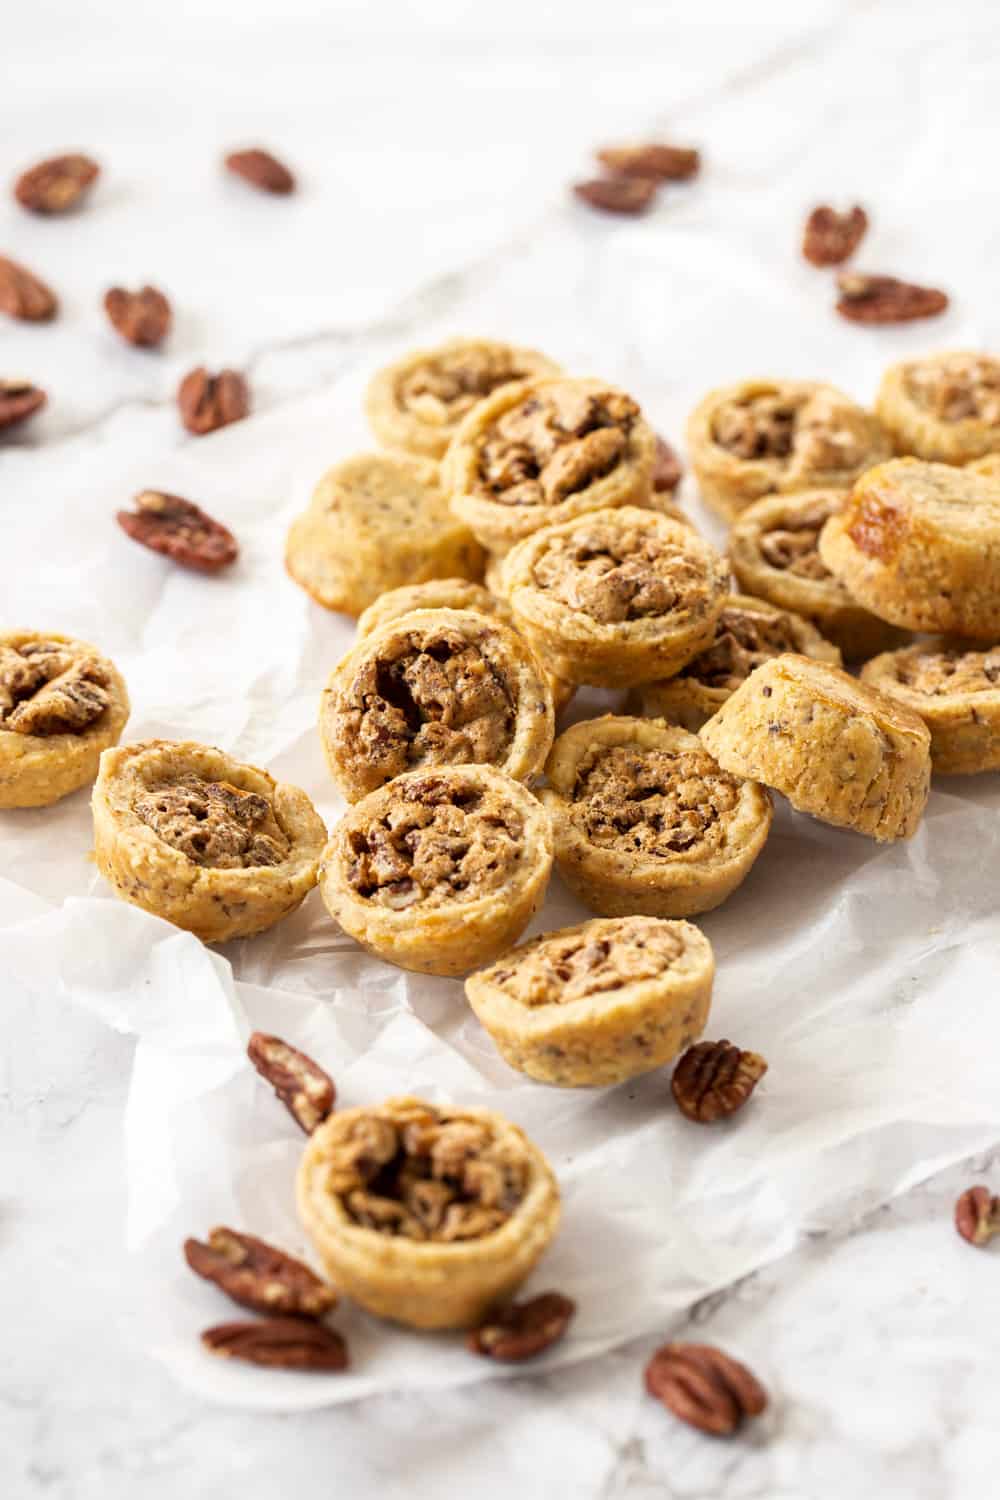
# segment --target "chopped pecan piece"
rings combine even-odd
[[[672,493],[677,487],[682,477],[683,471],[679,457],[671,446],[661,437],[657,435],[654,467],[652,475],[652,486],[655,493]]]
[[[233,1358],[270,1368],[311,1371],[338,1372],[347,1368],[349,1361],[346,1343],[341,1335],[319,1323],[297,1318],[274,1317],[256,1321],[234,1322],[215,1326],[202,1333],[201,1340],[207,1351],[224,1358]]]
[[[248,386],[243,376],[234,370],[225,369],[213,376],[203,367],[199,367],[185,376],[178,389],[178,403],[182,420],[187,430],[196,435],[204,435],[246,417],[250,406]]]
[[[812,210],[806,222],[803,238],[803,256],[814,265],[821,267],[843,263],[852,255],[863,238],[868,226],[868,216],[860,205],[853,206],[847,213],[841,214],[828,205],[821,205]]]
[[[957,1232],[973,1246],[982,1247],[995,1236],[1000,1234],[1000,1198],[991,1194],[988,1188],[982,1185],[977,1185],[966,1190],[956,1201],[954,1215]]]
[[[169,301],[158,289],[147,285],[134,293],[119,287],[112,288],[105,294],[104,305],[110,321],[118,333],[127,341],[139,347],[155,347],[161,343],[170,330],[172,315]]]
[[[767,1062],[758,1054],[740,1049],[724,1039],[718,1042],[699,1042],[682,1056],[675,1069],[671,1084],[673,1095],[682,1112],[687,1118],[700,1123],[708,1123],[733,1114],[744,1105],[767,1069]]]
[[[659,184],[654,178],[621,176],[593,179],[575,184],[573,190],[577,197],[592,207],[604,212],[623,215],[637,215],[642,213],[653,203]]]
[[[256,1237],[221,1226],[211,1229],[207,1243],[191,1238],[185,1240],[183,1248],[188,1265],[196,1274],[214,1283],[236,1303],[259,1312],[292,1316],[320,1318],[337,1304],[337,1292],[313,1273],[304,1263]]]
[[[0,430],[16,425],[28,419],[46,404],[46,393],[40,388],[26,381],[8,380],[0,379]]]
[[[696,175],[700,167],[700,155],[697,150],[656,143],[604,148],[597,151],[596,155],[601,164],[614,172],[633,178],[651,179],[655,181],[686,180]]]
[[[766,1409],[768,1398],[765,1389],[747,1367],[711,1345],[677,1343],[665,1345],[654,1354],[645,1369],[646,1389],[679,1419],[711,1435],[728,1436],[735,1432],[747,1417],[757,1416]]]
[[[551,1347],[563,1337],[576,1310],[575,1302],[557,1292],[549,1292],[490,1313],[484,1321],[468,1335],[467,1346],[471,1352],[503,1362],[520,1362],[536,1356]]]
[[[20,204],[32,212],[45,215],[61,214],[76,207],[99,175],[99,165],[87,155],[72,153],[45,160],[21,174],[15,183],[14,194]]]
[[[944,312],[949,304],[948,295],[943,291],[905,282],[892,277],[846,272],[838,276],[837,281],[840,297],[836,305],[837,313],[851,321],[868,324],[896,323],[935,316]]]
[[[206,573],[215,573],[234,562],[238,554],[238,544],[231,532],[192,502],[164,492],[144,491],[135,496],[135,512],[119,511],[116,516],[118,523],[131,538],[185,566]]]
[[[58,304],[56,296],[43,281],[25,268],[7,257],[0,255],[0,310],[21,321],[47,321],[54,317]]]
[[[40,736],[78,732],[92,724],[103,714],[109,703],[108,679],[104,669],[89,657],[75,657],[56,642],[33,642],[20,648],[0,648],[0,726],[7,730],[26,735]]]
[[[254,1067],[272,1086],[276,1094],[306,1134],[310,1134],[332,1112],[337,1092],[332,1079],[314,1060],[276,1036],[254,1032],[248,1045],[248,1056]]]
[[[290,170],[272,154],[260,148],[232,152],[225,157],[225,165],[228,170],[259,190],[278,195],[288,195],[294,191],[295,179]]]
[[[273,809],[265,797],[222,782],[206,782],[194,774],[138,795],[133,804],[133,811],[158,837],[196,865],[207,868],[243,868],[279,865],[287,851],[288,841],[274,817]]]

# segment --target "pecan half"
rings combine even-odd
[[[671,446],[658,435],[656,441],[655,458],[652,476],[652,486],[655,493],[674,492],[681,479],[683,471],[679,457]]]
[[[270,1083],[281,1100],[305,1133],[310,1134],[332,1111],[336,1095],[334,1083],[328,1074],[308,1056],[275,1036],[254,1031],[248,1045],[248,1057],[258,1072]]]
[[[991,1194],[988,1188],[981,1184],[968,1189],[957,1199],[954,1212],[956,1230],[963,1238],[976,1247],[982,1247],[995,1236],[1000,1234],[1000,1198]]]
[[[210,1230],[207,1243],[191,1238],[185,1240],[183,1248],[188,1265],[196,1274],[214,1283],[236,1303],[259,1312],[313,1318],[321,1317],[338,1303],[337,1292],[313,1273],[304,1263],[260,1239],[220,1225]]]
[[[516,1303],[492,1313],[467,1336],[467,1346],[473,1353],[505,1362],[523,1361],[542,1353],[562,1338],[576,1310],[575,1302],[555,1292],[547,1292],[522,1303]]]
[[[46,393],[40,388],[26,381],[7,380],[0,379],[0,430],[16,425],[26,420],[46,404]]]
[[[905,282],[892,277],[846,272],[838,275],[837,282],[841,295],[836,305],[837,313],[851,321],[868,324],[896,323],[939,315],[947,309],[950,300],[944,291]]]
[[[58,307],[57,298],[50,288],[39,278],[19,264],[5,256],[0,256],[0,309],[11,317],[24,321],[47,321],[54,317]]]
[[[170,302],[159,290],[147,285],[134,293],[118,287],[111,288],[105,295],[104,306],[110,321],[118,333],[127,341],[139,347],[154,347],[160,344],[170,330],[172,316]]]
[[[604,212],[625,215],[638,215],[645,211],[651,204],[656,195],[659,183],[653,178],[620,176],[594,179],[575,184],[573,190],[577,197],[592,207]]]
[[[258,1321],[234,1322],[218,1325],[204,1331],[200,1338],[207,1351],[224,1358],[233,1358],[271,1368],[308,1371],[338,1372],[347,1369],[349,1361],[347,1346],[341,1335],[319,1323],[297,1318],[274,1317]]]
[[[22,206],[32,212],[45,215],[59,214],[75,209],[99,175],[100,167],[92,158],[80,153],[71,153],[45,160],[22,173],[16,181],[14,188],[15,197]]]
[[[862,206],[856,205],[842,215],[828,205],[820,205],[813,209],[806,220],[803,237],[802,252],[805,258],[814,265],[820,267],[843,263],[852,255],[863,238],[868,226],[868,217]]]
[[[290,170],[272,154],[262,149],[257,148],[232,152],[225,157],[225,165],[227,169],[259,190],[278,195],[286,195],[294,192],[295,180]]]
[[[596,152],[597,159],[610,170],[625,176],[651,179],[655,181],[686,180],[696,175],[700,168],[700,155],[697,150],[658,143],[602,148]]]
[[[766,1409],[768,1398],[765,1389],[747,1367],[711,1345],[678,1343],[664,1345],[652,1357],[645,1370],[645,1384],[648,1391],[679,1419],[711,1435],[726,1436],[735,1432],[746,1418],[758,1415]]]
[[[699,1042],[687,1050],[677,1064],[671,1082],[673,1095],[682,1112],[687,1118],[700,1123],[708,1123],[733,1114],[745,1104],[767,1069],[767,1062],[758,1054],[743,1050],[724,1039],[718,1042]]]
[[[203,367],[198,367],[185,376],[178,389],[178,403],[182,420],[187,430],[196,435],[204,435],[247,416],[250,406],[248,385],[242,375],[232,369],[225,369],[213,376]]]
[[[185,566],[206,573],[215,573],[233,563],[238,555],[238,544],[230,531],[196,505],[180,497],[163,492],[143,491],[134,498],[135,511],[119,511],[116,515],[117,522],[131,538]]]

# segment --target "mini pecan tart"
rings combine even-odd
[[[745,879],[766,841],[772,818],[771,798],[762,787],[720,768],[695,735],[657,721],[611,715],[574,725],[556,740],[546,768],[548,788],[539,794],[552,819],[556,861],[563,880],[586,905],[603,916],[684,917],[711,910],[725,900]]]
[[[328,910],[341,927],[367,950],[403,968],[438,975],[459,975],[490,961],[516,941],[544,897],[552,865],[552,836],[547,817],[536,798],[520,783],[487,765],[463,765],[408,772],[354,804],[334,830],[322,856],[319,888]]]
[[[286,570],[322,606],[357,616],[387,590],[440,577],[480,578],[485,556],[469,529],[452,514],[441,486],[438,464],[395,454],[359,454],[335,466],[321,480],[306,511],[291,524],[286,544]]]
[[[131,710],[126,686],[115,665],[92,646],[66,635],[26,631],[0,632],[0,809],[46,806],[94,781],[102,751],[118,742]]]
[[[818,490],[760,500],[742,512],[729,534],[729,558],[735,577],[745,592],[809,619],[826,639],[838,647],[847,660],[860,660],[903,643],[903,632],[860,606],[827,567],[818,552],[819,535],[830,516],[843,507],[848,493],[842,490]]]
[[[1000,638],[1000,480],[954,466],[903,457],[869,470],[854,486],[843,509],[826,522],[818,546],[823,561],[862,605],[895,625],[914,630],[940,632],[993,642]]]
[[[711,642],[727,591],[728,567],[714,549],[688,527],[648,510],[630,506],[591,514],[547,528],[526,539],[505,559],[503,586],[518,625],[543,661],[561,677],[577,682],[609,687],[627,686],[672,675]]]
[[[795,652],[840,666],[842,653],[801,616],[750,596],[734,594],[727,596],[711,645],[685,665],[676,676],[637,688],[632,708],[646,718],[661,718],[696,732],[757,666],[785,652]]]
[[[701,1035],[708,1016],[714,973],[713,951],[706,937],[691,923],[637,915],[592,921],[544,935],[503,955],[493,966],[468,978],[465,988],[471,1006],[508,1064],[545,1084],[582,1087],[614,1085],[667,1063]]]
[[[652,479],[656,456],[656,437],[632,398],[599,380],[560,378],[507,387],[481,404],[461,423],[443,464],[443,479],[454,509],[487,548],[500,555],[541,527],[614,506],[648,503],[652,496]]]
[[[738,775],[752,777],[786,795],[792,806],[824,822],[853,829],[882,842],[907,839],[916,832],[927,800],[930,776],[929,731],[914,712],[833,666],[790,653],[763,664],[740,686],[701,731],[702,742],[723,768]]]
[[[406,770],[461,763],[491,764],[519,781],[530,782],[541,770],[553,739],[554,719],[551,692],[532,649],[518,633],[498,620],[471,610],[419,610],[387,623],[357,643],[333,671],[320,703],[320,732],[330,771],[346,799],[353,803]]]
[[[326,828],[305,793],[217,750],[197,743],[151,740],[104,752],[93,796],[96,863],[120,897],[195,934],[206,942],[220,942],[261,932],[297,908],[316,882],[319,858],[326,839]]]
[[[687,428],[691,462],[705,502],[722,517],[731,521],[750,504],[768,495],[823,488],[847,489],[864,469],[890,456],[890,445],[876,418],[833,387],[813,382],[752,380],[710,392],[693,412]]]
[[[368,388],[365,404],[369,423],[378,440],[388,447],[426,457],[442,458],[459,425],[473,407],[503,387],[526,380],[560,374],[560,366],[539,352],[483,339],[455,339],[435,349],[415,351],[375,374]]]
[[[312,1134],[299,1169],[297,1191],[300,1217],[337,1289],[374,1314],[421,1329],[460,1328],[477,1324],[494,1304],[514,1292],[538,1261],[559,1227],[559,1190],[547,1159],[520,1129],[492,1110],[431,1105],[413,1097],[391,1098],[380,1105],[338,1111]]]
[[[972,650],[968,641],[933,637],[910,647],[880,655],[864,665],[861,679],[919,715],[931,733],[930,751],[933,770],[941,774],[971,774],[1000,770],[1000,646]]]
[[[895,364],[884,375],[876,402],[877,414],[899,452],[924,459],[960,464],[1000,451],[1000,359],[986,354],[962,351],[936,354]]]

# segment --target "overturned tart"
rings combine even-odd
[[[904,457],[879,466],[866,473],[853,488],[842,511],[829,518],[820,537],[819,548],[823,561],[865,607],[894,624],[914,630],[941,632],[991,641],[1000,640],[1000,480],[966,469]]]
[[[958,465],[1000,451],[1000,359],[981,353],[962,351],[941,353],[898,363],[885,372],[876,401],[877,414],[899,453]]]
[[[339,1289],[373,1314],[421,1329],[458,1328],[476,1323],[493,1304],[514,1291],[533,1268],[557,1231],[561,1208],[557,1184],[546,1158],[519,1128],[491,1109],[435,1106],[413,1097],[335,1112],[311,1135],[297,1176],[299,1214],[329,1276]]]
[[[728,568],[713,548],[688,527],[648,510],[631,506],[594,513],[547,528],[526,539],[504,560],[503,583],[517,623],[556,675],[576,682],[612,687],[651,681],[674,673],[711,642],[727,591]]]
[[[494,957],[515,942],[544,898],[552,863],[552,839],[547,817],[534,796],[510,777],[486,765],[460,765],[406,773],[355,803],[336,827],[322,856],[319,888],[327,909],[344,930],[369,951],[408,970],[441,975],[462,974]]]
[[[656,439],[634,399],[599,380],[557,378],[504,388],[472,411],[459,428],[444,460],[443,481],[455,511],[488,550],[503,555],[517,541],[544,526],[614,506],[645,503],[651,499]]]
[[[557,867],[567,886],[593,910],[604,916],[684,917],[714,909],[742,883],[765,844],[772,818],[771,799],[763,787],[721,768],[694,735],[660,721],[610,716],[575,724],[556,740],[546,769],[549,788],[539,794],[552,819]]]
[[[927,800],[930,774],[929,733],[915,713],[829,664],[787,654],[762,665],[740,686],[701,731],[701,740],[722,767],[738,775],[752,777],[783,793],[795,808],[828,823],[850,828],[884,842],[909,838],[917,829]]]
[[[539,352],[489,340],[457,338],[435,349],[416,351],[375,374],[368,388],[365,404],[369,422],[378,440],[388,447],[431,458],[441,458],[461,421],[475,405],[510,383],[559,374],[559,366]]]
[[[544,935],[504,955],[489,968],[468,977],[465,988],[471,1006],[507,1063],[541,1082],[564,1086],[610,1086],[663,1065],[700,1037],[708,1016],[714,972],[713,952],[707,938],[691,923],[637,915],[592,921]]]
[[[482,577],[484,554],[467,527],[452,513],[440,483],[440,470],[436,464],[397,454],[359,454],[335,466],[321,480],[306,511],[293,522],[286,543],[286,570],[317,602],[330,609],[357,616],[386,590],[434,578],[456,576],[474,579]]]
[[[66,635],[26,631],[0,632],[0,809],[46,806],[94,781],[102,751],[118,742],[131,708],[126,686],[115,665],[90,645]]]
[[[930,732],[930,752],[933,770],[941,774],[970,774],[1000,770],[1000,645],[975,650],[969,642],[939,637],[893,652],[883,653],[864,665],[861,679],[920,716]]]
[[[634,707],[643,717],[660,718],[696,732],[758,665],[785,652],[795,652],[841,666],[841,653],[801,616],[750,596],[731,594],[726,598],[711,644],[670,678],[644,685],[636,690]]]
[[[862,659],[902,643],[903,633],[858,604],[841,581],[834,577],[818,553],[818,539],[826,520],[846,503],[846,491],[827,489],[760,500],[742,512],[729,534],[729,559],[742,590],[809,619],[826,639],[838,647],[848,661]]]
[[[730,521],[752,503],[766,496],[823,488],[847,488],[865,468],[890,456],[891,448],[876,418],[834,387],[814,382],[751,380],[710,392],[692,413],[687,430],[692,465],[706,504]]]
[[[314,885],[327,831],[309,799],[300,789],[275,781],[267,772],[239,762],[218,749],[191,742],[154,740],[105,751],[93,795],[95,855],[98,868],[122,898],[195,934],[207,942],[220,942],[261,932],[297,908]]]
[[[407,770],[460,763],[490,764],[521,781],[530,781],[542,768],[555,731],[551,691],[532,649],[518,633],[498,620],[471,610],[419,610],[391,621],[359,641],[334,670],[321,700],[320,731],[330,771],[345,797],[353,802]]]

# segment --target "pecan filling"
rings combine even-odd
[[[583,612],[599,623],[611,624],[665,615],[682,606],[704,585],[704,568],[686,554],[683,545],[671,543],[642,527],[593,523],[575,528],[571,536],[555,536],[533,566],[533,580],[537,586],[574,611]]]
[[[630,434],[640,414],[638,406],[628,396],[612,391],[593,394],[567,383],[551,385],[521,402],[498,419],[482,442],[479,455],[479,489],[487,498],[508,505],[557,505],[609,473],[625,455]]]
[[[1000,426],[1000,361],[987,357],[956,356],[926,364],[915,364],[906,373],[905,381],[908,392],[912,399],[940,421],[951,422],[974,419],[992,426]]]
[[[503,888],[518,859],[524,831],[522,819],[515,813],[490,804],[491,799],[471,786],[463,790],[428,775],[401,788],[385,815],[348,835],[352,855],[347,878],[356,893],[378,905],[400,911],[419,902],[434,907],[460,900],[477,899]]]
[[[764,393],[724,405],[717,413],[712,427],[715,442],[742,460],[781,460],[787,467],[805,471],[852,469],[862,462],[868,447],[864,413],[848,411],[826,392]]]
[[[199,866],[207,868],[242,868],[277,865],[286,857],[289,845],[265,796],[243,791],[226,782],[208,782],[192,774],[138,796],[133,803],[134,814],[166,843]]]
[[[0,728],[25,735],[42,736],[79,732],[96,722],[108,707],[110,682],[106,672],[93,658],[76,656],[70,649],[56,642],[27,642],[20,647],[0,646]]]
[[[638,915],[617,923],[613,939],[589,937],[585,934],[558,935],[540,941],[512,967],[499,967],[490,974],[491,981],[517,1002],[529,1007],[551,1004],[569,1004],[663,975],[682,955],[685,946],[674,930]]]
[[[421,420],[438,426],[453,425],[474,405],[503,385],[526,378],[527,373],[516,368],[506,351],[492,350],[464,349],[446,353],[403,375],[397,383],[397,397],[400,405]]]
[[[734,690],[762,663],[785,652],[797,650],[798,646],[791,623],[787,616],[759,613],[744,608],[730,607],[723,610],[712,645],[686,665],[679,675],[697,679],[707,687]]]
[[[394,1111],[391,1119],[373,1113],[354,1121],[333,1152],[328,1185],[341,1199],[350,1218],[360,1227],[419,1241],[450,1242],[479,1239],[498,1230],[520,1204],[528,1185],[527,1161],[512,1143],[498,1142],[487,1125],[475,1120],[449,1118],[431,1107]]]
[[[775,569],[816,581],[822,581],[831,577],[818,552],[817,543],[820,532],[831,511],[827,506],[811,508],[794,518],[786,518],[778,528],[762,534],[759,544],[761,555]]]
[[[715,848],[725,839],[725,822],[738,804],[739,781],[719,767],[705,750],[642,750],[619,746],[606,750],[578,773],[574,794],[574,816],[589,842],[599,847],[620,850],[639,857],[669,859],[703,846]]]
[[[1000,647],[994,647],[985,652],[952,650],[899,658],[897,666],[898,680],[915,691],[928,696],[936,696],[997,691],[1000,686]]]

